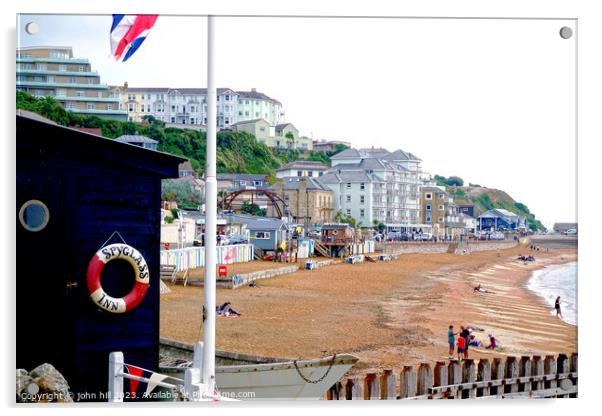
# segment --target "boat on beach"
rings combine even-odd
[[[227,397],[242,400],[317,400],[323,397],[329,388],[335,384],[359,359],[349,354],[340,354],[320,358],[257,364],[245,365],[216,366],[216,385],[221,395]],[[164,362],[160,366],[159,372],[164,375],[183,380],[186,369],[191,366],[193,362],[176,359]]]

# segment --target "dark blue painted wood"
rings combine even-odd
[[[44,230],[34,233],[25,230],[17,220],[17,367],[30,370],[43,362],[50,362],[64,374],[74,393],[94,393],[98,396],[107,389],[108,354],[112,351],[124,351],[126,362],[153,370],[157,368],[159,348],[159,262],[161,178],[177,176],[177,166],[183,159],[123,144],[17,116],[17,213],[25,200],[41,199],[50,209],[50,222]],[[112,314],[98,308],[90,301],[86,285],[86,269],[91,257],[114,231],[119,231],[127,243],[135,247],[144,255],[151,273],[149,289],[142,303],[135,309],[124,314]],[[117,262],[108,264],[102,277],[103,285],[110,294],[127,293],[133,282],[133,271]],[[110,242],[120,242],[117,237]]]

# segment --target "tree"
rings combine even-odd
[[[187,182],[181,180],[167,179],[162,181],[162,199],[168,201],[175,201],[179,204],[188,205],[198,205],[202,203],[202,196],[199,192],[194,190],[192,186]]]
[[[295,149],[295,141],[294,134],[290,131],[285,134],[285,138],[287,139],[287,147],[290,149]]]
[[[266,210],[261,208],[256,204],[255,203],[251,203],[248,201],[244,201],[242,205],[241,210],[243,213],[247,213],[256,216],[266,216]]]
[[[343,212],[339,210],[335,213],[334,218],[336,222],[341,223],[346,223],[350,225],[351,227],[355,228],[359,225],[361,225],[361,223],[358,224],[354,217],[350,215],[344,214],[343,213]]]

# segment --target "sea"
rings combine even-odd
[[[556,313],[554,307],[556,298],[560,295],[561,309],[564,321],[572,325],[577,325],[577,262],[564,263],[566,264],[548,266],[543,269],[534,271],[527,284],[527,288],[543,299],[546,304],[550,305],[550,313],[555,316]]]

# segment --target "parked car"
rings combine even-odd
[[[420,234],[416,234],[415,236],[415,240],[420,241],[430,241],[432,238],[432,234],[430,233],[422,233]]]
[[[246,236],[244,235],[237,235],[233,234],[229,236],[229,243],[230,245],[243,244],[247,244],[248,242],[248,240]]]

